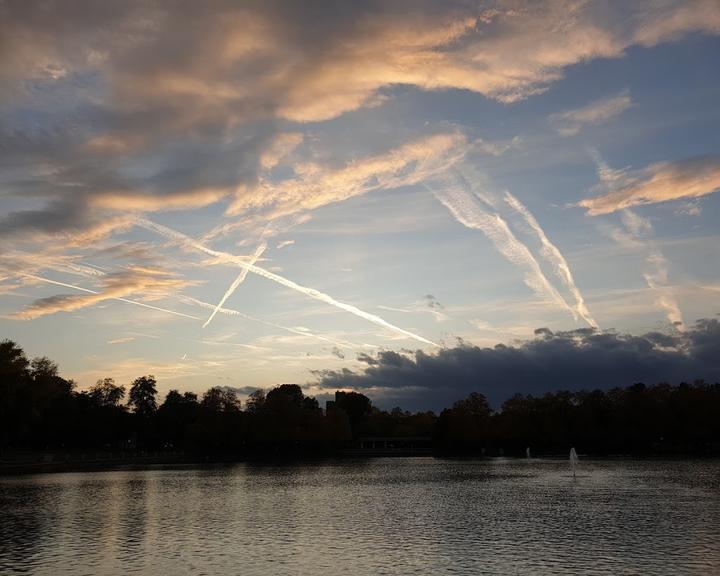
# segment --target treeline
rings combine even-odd
[[[19,450],[55,451],[181,451],[191,454],[229,458],[271,457],[281,455],[335,454],[346,448],[359,447],[362,438],[429,438],[436,454],[522,455],[529,446],[533,454],[565,453],[572,444],[584,453],[679,453],[720,454],[720,385],[697,382],[691,384],[646,386],[642,384],[607,391],[549,393],[539,397],[517,395],[506,401],[498,411],[492,409],[483,395],[475,392],[437,415],[432,412],[411,413],[397,408],[387,412],[374,407],[367,396],[354,392],[336,392],[335,399],[323,408],[297,385],[285,384],[266,392],[257,390],[243,404],[231,388],[212,387],[201,396],[171,389],[160,404],[154,376],[137,377],[127,388],[106,377],[86,391],[77,391],[74,383],[59,376],[57,365],[45,357],[29,360],[14,342],[4,341],[0,343],[0,452]]]

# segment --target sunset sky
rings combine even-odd
[[[0,336],[17,341],[30,355],[48,355],[82,388],[107,375],[124,384],[143,374],[155,374],[162,394],[171,388],[199,391],[218,384],[246,392],[292,381],[319,395],[356,380],[368,369],[452,356],[448,364],[463,363],[458,352],[504,344],[526,350],[561,335],[574,346],[587,335],[624,345],[641,334],[654,354],[682,355],[706,333],[715,334],[720,297],[720,65],[720,3],[716,0],[493,2],[456,1],[58,2],[0,1]],[[395,387],[376,384],[365,387],[379,403],[413,399],[412,384]],[[630,380],[650,372],[627,371]]]

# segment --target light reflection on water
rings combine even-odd
[[[720,574],[720,461],[581,461],[576,479],[572,479],[567,462],[548,460],[506,460],[460,461],[424,459],[382,459],[282,466],[241,465],[212,469],[123,471],[50,474],[0,479],[0,574],[54,575],[167,574],[269,575],[284,574],[548,574]]]

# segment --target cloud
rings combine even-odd
[[[128,337],[123,337],[107,341],[107,344],[114,345],[127,343],[135,340],[135,337],[130,336]]]
[[[617,96],[594,101],[578,109],[556,113],[549,115],[549,122],[561,136],[571,136],[580,132],[585,126],[601,124],[619,115],[632,106],[633,102],[629,94],[625,92]]]
[[[202,188],[198,189],[186,190],[160,195],[154,195],[133,191],[104,191],[94,195],[91,200],[93,207],[110,210],[132,212],[149,212],[201,208],[217,202],[231,193],[231,188]]]
[[[143,299],[151,301],[165,296],[195,283],[177,277],[165,271],[138,267],[134,267],[127,270],[108,274],[101,277],[99,281],[101,286],[100,290],[93,290],[62,283],[27,274],[21,274],[21,276],[83,291],[84,295],[56,295],[36,300],[22,310],[12,314],[10,318],[22,320],[31,320],[54,313],[72,311],[88,307],[107,300],[119,300],[179,315],[186,315],[163,309],[141,302],[126,300],[126,296],[139,293]]]
[[[254,209],[262,209],[263,217],[273,219],[315,209],[376,190],[389,189],[416,184],[448,169],[461,159],[467,151],[467,140],[461,133],[447,133],[421,138],[384,153],[355,160],[337,169],[312,163],[294,165],[294,177],[278,182],[262,180],[256,188],[240,192],[229,210],[229,214],[238,214]]]
[[[539,394],[560,389],[577,390],[625,386],[640,381],[648,383],[690,381],[700,377],[714,382],[720,379],[720,322],[716,319],[698,321],[688,332],[668,334],[651,332],[637,336],[613,332],[596,332],[588,328],[566,332],[552,332],[546,328],[536,331],[536,338],[511,346],[499,344],[492,348],[463,345],[430,353],[420,351],[404,354],[388,351],[357,357],[366,367],[358,371],[344,370],[318,372],[320,386],[326,389],[353,389],[371,394],[382,404],[391,405],[398,403],[412,409],[440,409],[474,391],[484,393],[495,406],[515,393]]]
[[[720,34],[720,9],[714,0],[620,3],[598,10],[593,3],[559,0],[540,2],[511,1],[488,8],[461,0],[444,2],[402,0],[390,3],[340,1],[315,3],[311,11],[293,1],[184,3],[130,1],[113,3],[75,4],[10,1],[0,5],[0,103],[3,113],[1,167],[15,174],[3,189],[15,198],[42,200],[42,204],[3,215],[0,226],[4,236],[29,231],[53,235],[70,231],[81,234],[93,226],[97,235],[114,231],[97,225],[115,212],[194,209],[230,198],[234,200],[231,214],[259,204],[266,208],[271,193],[259,182],[305,140],[302,124],[324,121],[361,108],[382,105],[399,85],[426,91],[454,89],[468,90],[501,102],[516,102],[548,89],[569,67],[592,59],[621,57],[632,45],[651,46],[695,32]],[[326,177],[311,173],[314,166],[305,163],[303,174],[279,187],[284,197],[274,210],[310,209],[375,187],[351,168]],[[377,170],[392,182],[397,167]],[[334,194],[323,187],[336,181],[344,191]],[[489,154],[503,151],[490,145]]]
[[[472,147],[479,152],[490,156],[499,157],[511,150],[519,148],[522,146],[522,139],[518,136],[514,136],[512,139],[504,141],[486,141],[479,139],[473,142]]]
[[[301,144],[304,138],[303,134],[295,132],[290,133],[281,133],[274,137],[269,146],[262,154],[260,158],[260,165],[263,170],[270,170],[276,166]]]
[[[720,30],[720,10],[710,1],[687,3],[672,2],[660,6],[637,2],[623,10],[594,11],[591,4],[551,0],[546,2],[507,2],[486,10],[450,2],[442,9],[436,4],[412,4],[414,17],[410,19],[402,2],[380,14],[370,12],[360,15],[355,26],[341,29],[347,37],[333,45],[334,52],[317,60],[300,82],[292,85],[280,107],[280,114],[295,121],[314,121],[327,119],[357,108],[375,104],[384,87],[400,84],[411,85],[424,90],[456,88],[473,91],[503,102],[515,102],[542,91],[560,78],[566,67],[595,58],[621,57],[626,49],[635,44],[650,46],[698,30],[717,34]]]
[[[296,240],[286,240],[277,243],[276,248],[278,250],[294,244]]]
[[[426,301],[429,308],[436,310],[444,310],[445,308],[434,295],[430,294],[426,294],[424,298]]]
[[[613,227],[608,228],[609,233],[617,243],[631,249],[639,249],[645,252],[646,269],[642,273],[647,285],[655,294],[656,302],[665,312],[668,320],[672,326],[681,331],[685,328],[681,311],[675,295],[672,288],[668,286],[668,262],[656,242],[652,239],[653,231],[652,222],[625,207],[620,214],[624,226],[624,230]],[[609,194],[625,185],[633,179],[626,170],[615,170],[605,163],[597,151],[592,149],[591,153],[595,162],[600,183],[596,188],[603,190],[610,190]]]
[[[31,78],[57,82],[83,71],[106,73],[112,92],[130,109],[159,105],[188,107],[180,117],[164,119],[179,126],[225,113],[236,121],[266,113],[297,121],[321,121],[365,105],[376,105],[383,88],[404,83],[426,90],[465,88],[505,102],[529,97],[560,77],[564,68],[593,58],[618,57],[632,45],[652,46],[694,31],[720,33],[720,11],[712,0],[672,1],[663,3],[639,2],[600,11],[587,3],[564,0],[501,2],[489,10],[463,2],[399,2],[387,4],[344,2],[321,3],[312,10],[303,10],[292,2],[240,3],[218,1],[209,6],[184,5],[180,11],[171,3],[126,2],[110,7],[35,6],[16,2],[5,3],[3,13],[5,48],[0,67],[10,91],[14,80]]]
[[[720,156],[702,156],[682,160],[656,163],[638,171],[627,171],[615,176],[615,181],[609,192],[580,201],[577,205],[586,209],[589,215],[608,214],[628,207],[664,202],[686,198],[697,198],[720,190]]]
[[[672,326],[681,331],[685,329],[682,313],[673,290],[668,285],[669,266],[667,260],[656,243],[652,240],[653,228],[651,222],[626,208],[621,213],[622,221],[631,236],[632,242],[642,247],[646,253],[646,270],[642,273],[648,287],[656,293],[656,302],[665,312],[668,320]],[[620,238],[621,244],[624,240]]]
[[[428,294],[421,299],[408,304],[405,308],[381,305],[377,308],[395,312],[408,313],[420,313],[431,314],[437,323],[447,321],[449,317],[445,312],[445,307],[432,295]]]

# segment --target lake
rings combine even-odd
[[[145,574],[156,575],[405,574],[720,574],[720,461],[716,460],[581,460],[574,479],[565,460],[447,460],[427,458],[374,459],[289,465],[240,465],[193,469],[161,469],[45,474],[0,478],[0,574],[95,575]]]

